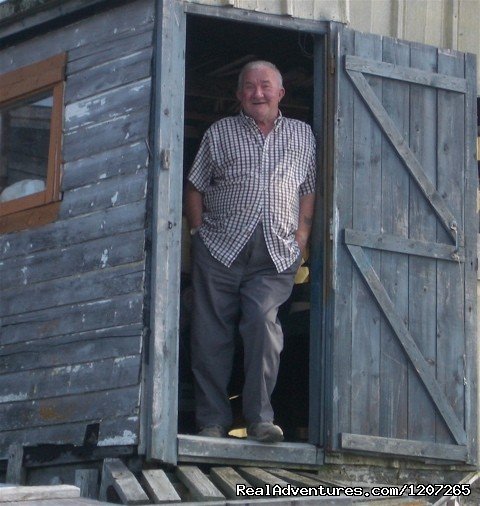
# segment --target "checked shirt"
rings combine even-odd
[[[279,116],[272,131],[265,137],[252,119],[241,112],[238,116],[225,118],[213,124],[205,133],[188,178],[195,188],[203,194],[204,205],[203,222],[198,232],[213,257],[228,267],[232,264],[252,234],[259,222],[262,221],[265,239],[269,252],[278,272],[285,270],[298,258],[299,248],[294,237],[298,225],[300,196],[315,192],[315,141],[310,126],[300,121]]]

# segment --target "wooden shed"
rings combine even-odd
[[[477,261],[476,69],[474,55],[357,31],[330,19],[312,20],[231,7],[172,0],[52,0],[33,2],[7,0],[0,23],[0,192],[13,188],[23,193],[0,197],[0,459],[6,459],[11,444],[81,455],[135,454],[158,462],[262,462],[318,468],[335,455],[384,456],[452,464],[477,464],[477,360],[476,305]],[[254,58],[273,60],[284,74],[287,92],[283,113],[310,122],[318,144],[318,193],[307,283],[295,290],[298,296],[285,311],[287,339],[276,402],[288,432],[288,442],[277,445],[246,444],[242,439],[206,440],[193,434],[188,356],[188,244],[182,238],[182,189],[185,175],[203,133],[213,120],[238,111],[234,96],[236,76],[243,63]],[[37,181],[33,190],[24,181]]]

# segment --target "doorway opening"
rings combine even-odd
[[[286,94],[280,105],[283,115],[313,124],[314,112],[314,36],[307,33],[200,16],[188,15],[187,22],[185,84],[184,167],[184,183],[204,133],[212,123],[224,117],[238,114],[239,106],[235,94],[239,71],[246,62],[259,59],[273,62],[282,72]],[[283,428],[287,442],[305,442],[309,440],[309,409],[311,392],[309,388],[310,331],[310,263],[307,257],[297,275],[292,295],[279,312],[285,338],[278,380],[272,399],[276,422]],[[189,340],[191,305],[190,262],[190,237],[185,216],[182,228],[182,259],[180,317],[179,396],[178,434],[195,434],[193,379],[190,365]],[[245,437],[245,423],[241,414],[241,393],[243,381],[241,342],[239,338],[230,388],[230,396],[234,419],[231,437]],[[320,393],[314,392],[318,399]]]

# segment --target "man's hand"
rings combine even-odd
[[[315,193],[305,195],[300,198],[299,221],[298,227],[295,235],[295,239],[299,246],[302,256],[305,252],[306,247],[310,236],[313,221],[313,217],[315,198]]]
[[[202,222],[203,206],[203,194],[194,187],[192,183],[188,182],[186,187],[185,198],[185,211],[187,219],[190,229],[197,229],[201,226]]]

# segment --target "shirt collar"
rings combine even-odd
[[[258,129],[258,128],[254,119],[246,114],[245,114],[243,110],[241,110],[239,114],[239,115],[245,123]],[[280,109],[277,117],[274,122],[274,130],[276,130],[281,124],[284,118]]]

